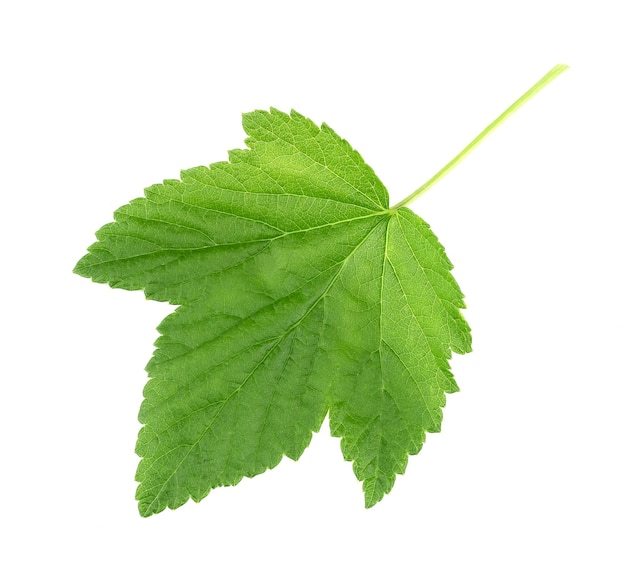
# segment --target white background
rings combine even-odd
[[[0,161],[2,272],[1,518],[3,525],[0,567],[7,569],[239,569],[624,570],[625,498],[624,246],[626,47],[620,1],[306,2],[109,2],[3,2],[0,11]],[[571,68],[507,122],[450,175],[414,204],[446,247],[467,300],[475,352],[452,361],[462,391],[448,398],[442,434],[432,435],[382,504],[365,511],[360,487],[325,424],[299,462],[286,460],[274,470],[232,488],[214,490],[204,501],[142,520],[134,500],[136,418],[156,327],[172,307],[144,300],[142,293],[115,290],[72,275],[72,267],[116,208],[142,193],[144,186],[177,176],[180,169],[226,159],[226,151],[244,144],[239,113],[257,108],[296,109],[319,123],[325,121],[357,148],[389,188],[393,203],[408,194],[450,159],[493,118],[558,62]]]

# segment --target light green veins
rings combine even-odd
[[[408,209],[389,210],[387,190],[357,152],[325,125],[320,128],[294,111],[289,115],[274,110],[244,115],[248,149],[230,152],[230,161],[184,171],[180,181],[164,181],[116,212],[114,222],[103,227],[75,272],[115,287],[144,290],[147,297],[180,306],[160,324],[157,348],[147,368],[150,378],[145,388],[137,450],[141,458],[137,473],[139,509],[144,516],[180,506],[190,498],[199,501],[217,486],[233,485],[276,465],[285,456],[298,459],[328,413],[333,434],[341,438],[344,457],[353,462],[356,475],[362,482],[369,507],[391,490],[396,474],[404,472],[408,455],[418,453],[427,431],[439,431],[445,393],[457,390],[448,366],[451,351],[470,351],[470,330],[459,312],[464,303],[444,251],[426,224]]]
[[[180,178],[147,188],[144,195],[117,210],[114,221],[97,231],[97,240],[77,265],[74,272],[114,287],[144,291],[147,297],[179,306],[161,323],[139,417],[142,425],[136,449],[141,459],[137,472],[139,509],[144,517],[204,497],[215,487],[233,485],[277,465],[285,455],[297,460],[328,413],[332,435],[340,437],[342,452],[363,484],[366,506],[372,506],[391,490],[397,474],[405,472],[408,456],[419,452],[427,432],[440,431],[445,394],[459,390],[448,365],[451,354],[471,351],[470,329],[462,316],[463,296],[451,273],[452,265],[428,225],[405,206],[420,190],[390,210],[387,190],[361,156],[326,125],[319,127],[295,112],[288,115],[273,109],[244,115],[247,149],[230,152],[229,161],[183,171]]]
[[[440,431],[445,394],[459,390],[448,365],[451,354],[471,351],[470,329],[460,313],[464,299],[451,273],[452,265],[428,225],[405,207],[454,167],[498,125],[567,68],[556,66],[476,137],[462,152],[416,191],[390,209],[387,190],[357,152],[326,125],[319,127],[298,113],[256,111],[243,116],[247,149],[230,152],[229,161],[183,171],[180,178],[147,188],[144,195],[116,211],[115,221],[96,232],[97,240],[73,271],[97,282],[131,290],[143,290],[148,298],[171,303],[179,307],[161,323],[139,417],[143,425],[136,446],[141,459],[137,472],[139,509],[143,517],[184,504],[190,497],[199,502],[215,487],[233,485],[277,465],[285,455],[297,460],[328,413],[332,435],[341,438],[342,452],[363,484],[366,506],[372,506],[391,490],[397,474],[404,473],[409,455],[418,453],[428,432]]]

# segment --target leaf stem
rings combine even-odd
[[[488,135],[498,126],[563,72],[568,69],[568,65],[560,64],[554,67],[535,84],[503,112],[474,138],[463,150],[446,165],[415,191],[392,207],[392,210],[408,205],[424,193],[440,179],[449,172],[460,162]]]

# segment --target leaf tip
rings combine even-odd
[[[378,490],[364,490],[365,494],[364,500],[364,504],[366,509],[370,509],[380,502],[384,498],[385,493]]]
[[[139,515],[143,518],[147,518],[154,514],[155,513],[151,511],[143,504],[139,503],[138,506]]]
[[[88,278],[92,277],[90,272],[88,270],[89,265],[86,260],[90,257],[90,253],[86,253],[83,257],[82,256],[72,269],[72,273],[73,273],[82,277]]]
[[[380,499],[369,498],[366,495],[364,503],[366,509],[370,509],[376,505],[380,500]]]

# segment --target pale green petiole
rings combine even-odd
[[[568,69],[568,65],[560,64],[554,67],[526,92],[503,112],[482,131],[455,157],[432,177],[415,191],[392,207],[394,210],[403,206],[407,206],[426,191],[450,171],[459,163],[488,135],[499,125],[552,81],[559,75]]]

